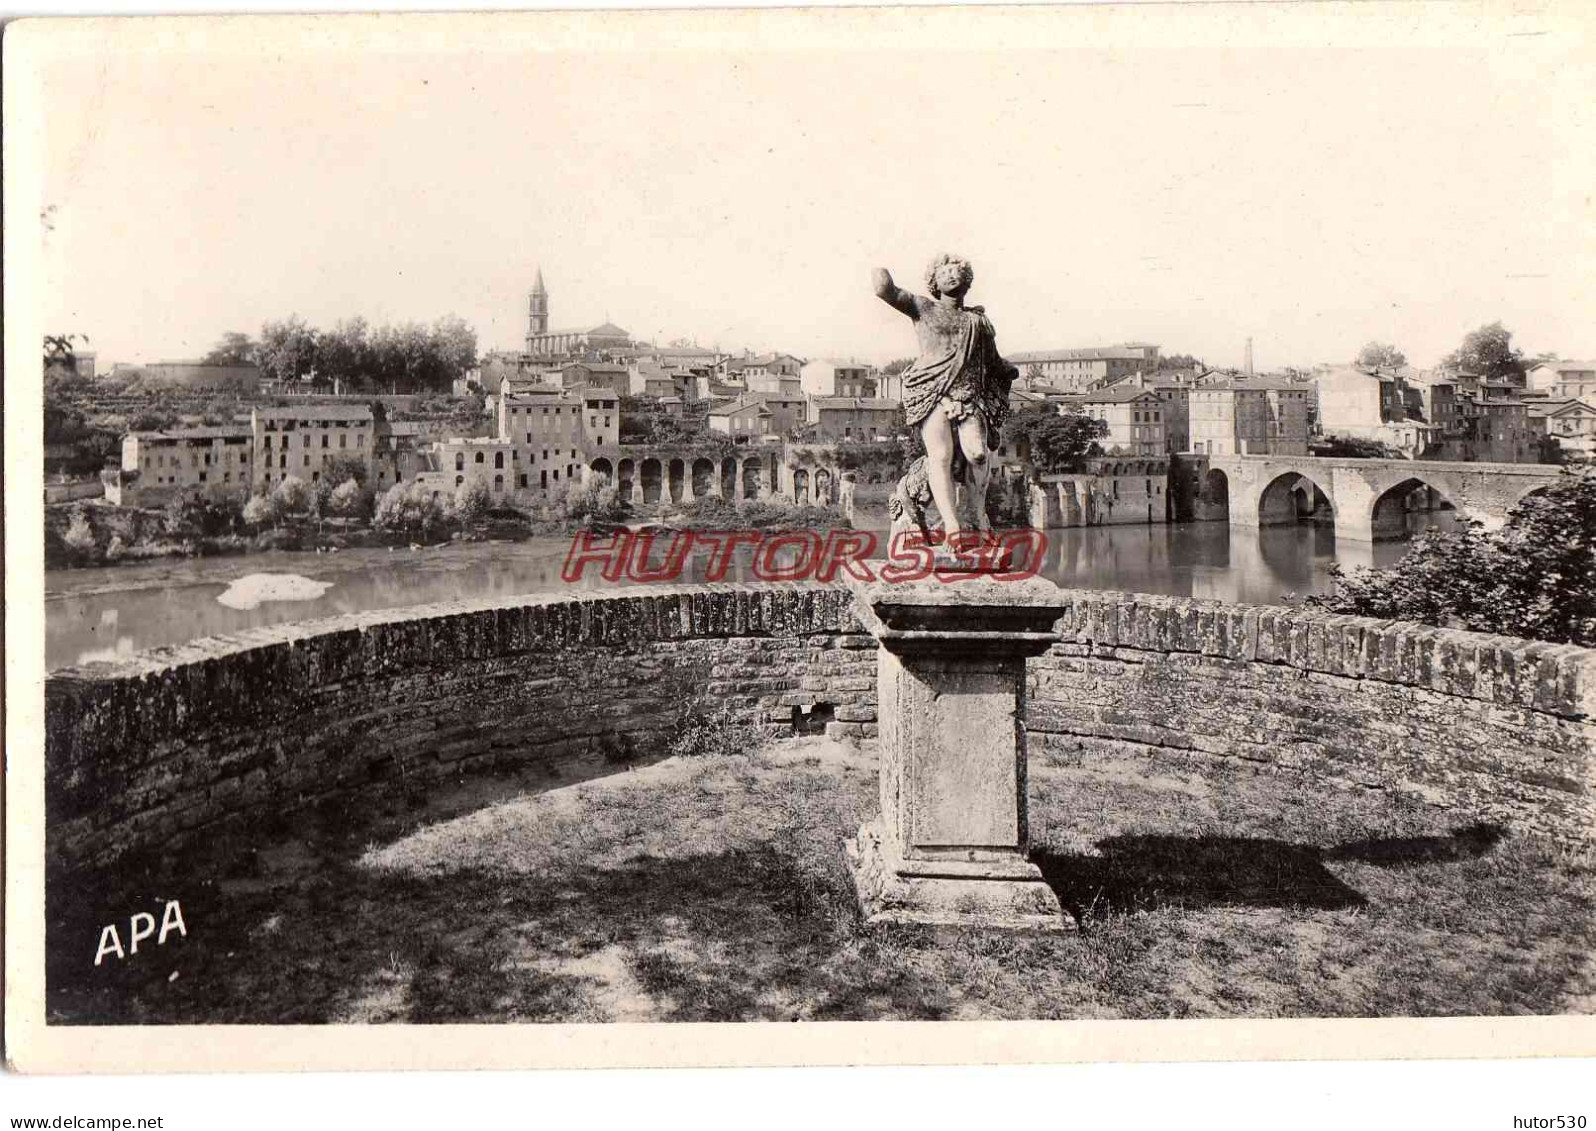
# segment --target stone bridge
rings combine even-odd
[[[1408,535],[1407,515],[1411,509],[1433,509],[1444,500],[1461,515],[1482,521],[1488,529],[1501,526],[1509,510],[1526,496],[1555,482],[1563,472],[1551,465],[1268,456],[1181,456],[1198,461],[1199,488],[1194,518],[1225,517],[1235,526],[1258,526],[1290,523],[1315,512],[1333,516],[1337,537],[1367,542],[1402,539]]]
[[[833,453],[825,446],[782,445],[751,445],[732,448],[707,448],[691,445],[607,445],[588,450],[583,483],[594,480],[617,486],[622,498],[632,504],[689,503],[708,496],[731,502],[779,497],[800,504],[826,507],[845,502],[853,484],[844,482],[844,472]]]

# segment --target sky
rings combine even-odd
[[[1480,324],[1501,319],[1526,351],[1596,356],[1596,55],[1565,27],[1500,23],[1440,35],[1339,24],[1326,37],[1256,24],[1227,37],[1173,22],[1117,30],[1081,23],[904,33],[883,16],[852,28],[754,24],[705,48],[673,33],[689,15],[664,13],[642,30],[621,24],[555,48],[524,29],[450,44],[430,35],[333,48],[308,39],[260,48],[237,36],[172,36],[159,51],[106,34],[41,65],[47,126],[38,188],[44,205],[42,319],[48,331],[87,334],[101,364],[201,356],[223,333],[296,313],[319,327],[356,314],[376,323],[459,314],[477,329],[480,349],[519,347],[533,273],[542,267],[555,329],[614,321],[638,338],[883,361],[915,352],[910,324],[871,295],[870,270],[881,265],[914,290],[930,257],[952,250],[975,264],[971,302],[986,306],[1004,352],[1150,341],[1218,366],[1240,365],[1250,336],[1259,369],[1349,360],[1366,340],[1394,342],[1415,364],[1432,364]]]

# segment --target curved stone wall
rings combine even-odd
[[[807,721],[841,735],[869,737],[875,733],[875,644],[853,617],[850,592],[840,586],[794,584],[636,589],[581,597],[532,597],[369,613],[259,630],[144,653],[127,661],[56,671],[46,681],[46,796],[50,858],[66,866],[105,860],[132,849],[179,843],[225,822],[245,820],[401,777],[412,784],[487,768],[541,767],[554,779],[654,758],[686,717],[720,709],[783,730]],[[1077,591],[1060,627],[1066,639],[1032,662],[1026,715],[1034,753],[1134,748],[1177,757],[1238,757],[1364,785],[1404,790],[1484,819],[1563,839],[1587,839],[1593,828],[1592,759],[1596,746],[1596,652],[1394,623],[1194,600]]]

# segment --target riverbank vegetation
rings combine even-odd
[[[1355,1017],[1582,1014],[1594,1008],[1596,864],[1588,850],[1555,846],[1382,790],[1352,789],[1214,758],[1197,763],[1133,757],[1035,755],[1030,776],[1033,852],[1077,932],[1055,935],[861,924],[841,844],[879,804],[874,754],[820,738],[801,738],[655,762],[642,755],[593,780],[551,778],[543,769],[414,789],[399,779],[244,830],[217,830],[184,851],[47,882],[46,1007],[50,1021],[66,1024],[926,1020]],[[89,962],[103,923],[125,919],[127,891],[157,891],[205,924],[127,961]]]
[[[1596,648],[1596,473],[1567,474],[1550,486],[1529,495],[1512,510],[1502,529],[1486,533],[1479,524],[1462,519],[1453,531],[1425,531],[1397,564],[1382,570],[1332,568],[1333,591],[1308,597],[1308,604],[1333,612],[1378,617]]]

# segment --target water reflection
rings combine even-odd
[[[574,586],[560,579],[569,543],[557,538],[518,543],[461,545],[421,551],[351,550],[335,556],[284,553],[47,574],[46,637],[46,664],[50,668],[126,656],[143,649],[262,626],[363,611],[469,599],[615,587],[592,569]],[[1245,530],[1222,523],[1078,528],[1050,531],[1044,575],[1067,587],[1113,589],[1270,605],[1328,588],[1333,564],[1387,566],[1407,551],[1404,543],[1367,544],[1337,540],[1331,526],[1308,523]],[[237,579],[259,573],[299,574],[331,586],[315,600],[263,603],[252,609],[226,607],[216,599]],[[725,581],[754,581],[751,552],[745,547],[733,557]],[[711,555],[699,549],[686,562],[684,580],[703,581]],[[1414,515],[1417,524],[1449,524],[1451,515]],[[884,556],[885,525],[873,529]]]

